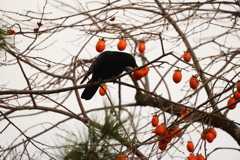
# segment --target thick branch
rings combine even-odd
[[[240,146],[240,130],[239,126],[234,123],[234,122],[223,116],[220,112],[216,112],[216,114],[207,113],[196,109],[192,109],[190,114],[193,115],[190,117],[194,117],[193,122],[197,122],[204,123],[208,125],[209,124],[217,128],[219,128],[225,131],[233,137],[237,142]],[[161,109],[170,114],[179,116],[181,109],[186,108],[190,108],[190,107],[170,101],[161,97],[154,97],[149,94],[142,94],[138,92],[138,94],[136,94],[136,102],[138,105],[155,107]]]

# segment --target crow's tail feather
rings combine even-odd
[[[99,86],[93,86],[85,88],[81,96],[82,99],[89,100],[92,98],[98,89]]]

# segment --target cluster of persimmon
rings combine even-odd
[[[182,79],[182,75],[181,70],[178,69],[174,71],[172,78],[175,83],[177,83],[181,82]],[[199,85],[199,82],[196,76],[192,76],[191,78],[190,76],[189,83],[189,84],[192,89],[196,89]],[[182,56],[184,61],[186,62],[190,62],[191,58],[191,55],[189,51],[185,51],[187,52],[184,52],[183,56]]]
[[[181,132],[179,127],[177,127],[173,129],[168,130],[164,124],[159,124],[159,117],[156,115],[155,114],[152,118],[151,123],[153,127],[155,127],[154,131],[151,132],[154,133],[160,137],[162,138],[160,139],[162,140],[158,141],[158,145],[159,149],[163,151],[164,150],[167,148],[168,143],[170,143],[173,138],[182,136],[182,132]],[[202,132],[201,137],[203,140],[207,140],[210,143],[216,138],[217,134],[217,133],[214,128],[209,128],[211,129],[207,129]],[[187,157],[188,160],[205,160],[205,157],[201,154],[197,154],[196,156],[193,154],[192,154]],[[195,149],[194,145],[192,141],[188,141],[186,147],[189,152],[193,153]],[[187,117],[184,116],[190,112],[186,109],[182,109],[180,112],[181,117],[189,118],[189,116]]]
[[[237,91],[233,94],[233,97],[230,97],[228,100],[227,105],[230,105],[228,108],[232,110],[233,109],[237,106],[237,103],[234,102],[237,102],[235,101],[240,100],[240,81],[238,81],[236,85],[236,87]],[[231,103],[236,103],[234,104]]]
[[[144,77],[148,74],[149,70],[149,69],[147,66],[138,70],[134,71],[133,76],[133,77],[135,80],[139,80],[143,77]]]
[[[215,129],[213,128],[209,128],[211,129],[206,129],[202,131],[201,138],[204,140],[206,140],[210,143],[212,143],[215,138],[217,137],[217,133]]]
[[[104,38],[102,38],[98,40],[95,47],[97,51],[97,52],[101,52],[105,50],[106,46]],[[121,51],[125,50],[125,49],[127,45],[127,43],[125,39],[121,38],[121,40],[120,38],[117,44],[117,47],[119,51]],[[144,41],[140,41],[138,45],[138,50],[141,54],[142,53],[144,52],[146,48],[145,43]]]
[[[167,148],[168,143],[170,143],[172,139],[176,137],[179,137],[183,134],[179,131],[180,129],[181,128],[177,127],[173,129],[167,130],[166,126],[163,124],[159,124],[159,117],[156,115],[152,117],[152,121],[151,122],[153,127],[155,127],[155,130],[151,132],[154,133],[162,138],[162,140],[158,141],[158,145],[159,149],[163,151],[164,150]]]

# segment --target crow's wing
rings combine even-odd
[[[92,74],[94,69],[100,67],[102,64],[106,63],[107,59],[108,56],[110,52],[108,51],[104,51],[106,52],[101,53],[95,60],[91,65],[89,68],[89,69],[83,79],[80,84],[82,84],[88,77],[88,76]]]

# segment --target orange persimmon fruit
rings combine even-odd
[[[96,44],[96,50],[99,52],[105,51],[104,50],[106,46],[105,41],[103,38],[101,40],[100,38]]]

